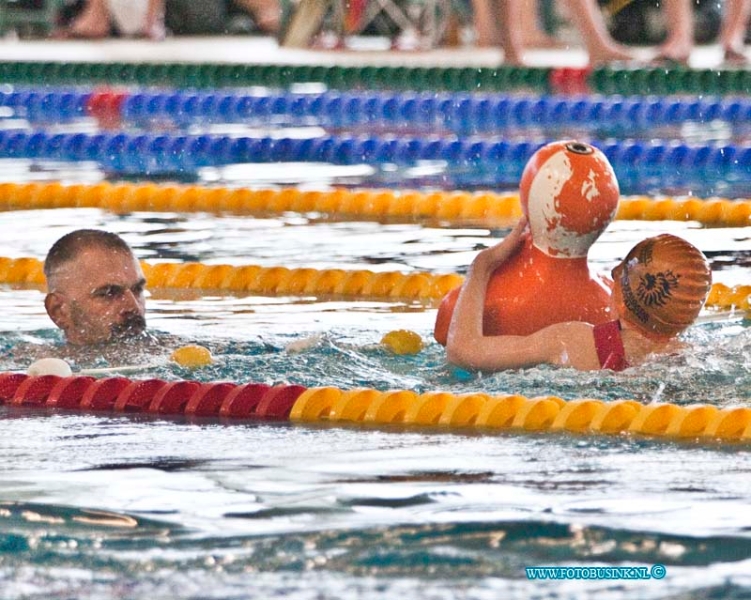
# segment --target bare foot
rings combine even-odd
[[[739,65],[745,64],[749,62],[748,56],[744,52],[743,48],[726,47],[724,50],[724,61],[728,63]]]
[[[86,5],[83,11],[70,24],[67,29],[68,37],[74,38],[95,39],[99,39],[107,37],[110,32],[110,16],[103,1],[89,1]]]
[[[616,46],[594,49],[589,50],[589,58],[590,64],[595,65],[611,62],[617,62],[630,61],[634,60],[634,56],[624,47]]]
[[[671,62],[683,64],[687,64],[691,54],[691,47],[684,44],[666,44],[658,49],[658,53],[651,62]]]
[[[488,48],[500,46],[501,42],[501,37],[498,28],[484,24],[481,26],[475,24],[475,38],[474,45],[478,47]]]
[[[110,28],[108,19],[100,20],[93,20],[79,19],[70,24],[67,30],[68,36],[72,38],[95,39],[101,39],[107,37],[110,32]]]
[[[526,66],[527,63],[525,62],[523,57],[523,53],[512,50],[507,49],[503,48],[504,57],[503,61],[505,65],[514,66]]]
[[[270,33],[275,33],[279,30],[281,9],[278,0],[238,0],[238,4],[244,7],[251,15],[256,25],[265,32]]]
[[[551,49],[562,48],[566,46],[562,41],[550,35],[539,29],[535,29],[534,31],[524,32],[523,38],[525,47],[544,49]]]
[[[103,39],[109,36],[109,30],[103,33],[98,30],[74,29],[72,27],[68,28],[56,29],[49,35],[53,39],[59,40],[88,39],[92,40],[99,39]]]

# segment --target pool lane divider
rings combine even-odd
[[[152,264],[142,261],[141,266],[150,289],[162,288],[221,291],[234,293],[241,292],[252,294],[297,296],[304,295],[330,296],[352,298],[373,298],[397,300],[416,300],[430,302],[441,298],[452,289],[462,284],[463,278],[455,274],[404,273],[392,271],[376,272],[369,270],[360,270],[266,267],[255,265],[236,266],[232,265],[206,265],[199,263],[158,263]],[[34,258],[0,258],[0,283],[44,286],[43,262]]]
[[[259,383],[236,384],[229,382],[167,381],[155,378],[140,380],[118,377],[97,379],[89,376],[62,377],[54,375],[29,376],[23,373],[1,373],[0,378],[0,405],[99,412],[140,413],[164,416],[210,417],[233,420],[288,421],[299,423],[321,423],[422,426],[426,427],[483,431],[569,432],[579,434],[637,434],[660,438],[679,438],[703,441],[751,442],[751,407],[739,406],[721,408],[708,404],[677,405],[670,403],[643,404],[632,400],[579,399],[566,401],[554,396],[529,398],[519,395],[492,396],[484,393],[453,394],[448,392],[428,392],[420,394],[410,390],[379,391],[367,388],[344,390],[333,387],[308,387],[292,384],[270,385]]]
[[[66,105],[84,106],[86,114],[109,123],[148,126],[153,123],[183,125],[214,123],[237,123],[267,125],[270,121],[288,125],[342,128],[364,125],[371,129],[388,128],[407,130],[446,130],[464,134],[497,132],[509,129],[576,126],[588,129],[622,129],[633,135],[636,130],[693,123],[725,122],[734,125],[747,124],[751,119],[751,101],[745,98],[724,99],[717,97],[690,99],[675,97],[532,96],[478,93],[405,92],[331,91],[317,93],[265,92],[251,94],[186,91],[125,91],[105,88],[93,90],[74,103],[66,93],[56,102],[52,92],[46,92],[39,102],[32,97],[27,103],[26,110],[47,100],[48,110],[31,111],[49,118],[64,114]]]
[[[246,90],[157,90],[102,86],[85,88],[80,86],[56,89],[34,87],[0,90],[0,105],[10,109],[15,117],[42,124],[64,123],[87,117],[95,118],[105,127],[133,127],[205,125],[209,123],[241,123],[246,125],[267,126],[269,122],[298,127],[315,125],[332,128],[366,127],[370,130],[453,132],[465,134],[499,132],[513,129],[573,126],[590,129],[628,132],[632,137],[636,131],[692,123],[724,122],[733,125],[743,125],[751,121],[751,100],[744,98],[699,98],[636,96],[552,96],[467,92],[412,92],[359,90],[308,92],[260,90],[251,93]]]
[[[286,212],[321,213],[325,215],[406,221],[417,219],[433,219],[461,224],[508,225],[522,215],[518,194],[483,192],[449,191],[422,192],[418,191],[377,189],[315,191],[290,188],[253,190],[245,188],[163,185],[151,183],[132,183],[62,184],[58,182],[33,182],[29,183],[0,183],[0,210],[71,208],[99,208],[119,213],[143,211],[176,212],[203,212],[254,215],[278,214]],[[751,200],[719,198],[685,198],[631,196],[620,199],[616,220],[675,221],[695,221],[705,225],[732,227],[751,226]]]
[[[145,176],[194,173],[205,167],[219,167],[241,163],[320,162],[342,166],[365,164],[411,166],[420,161],[439,161],[449,167],[475,168],[483,178],[501,176],[507,180],[518,180],[530,157],[545,144],[545,140],[510,140],[500,136],[489,138],[477,136],[439,135],[313,134],[309,137],[247,136],[170,133],[137,133],[117,131],[65,133],[44,131],[0,130],[0,158],[96,163],[109,172]],[[665,176],[674,186],[710,174],[715,178],[727,177],[738,183],[747,180],[751,166],[751,145],[746,141],[736,144],[727,143],[689,144],[665,140],[644,141],[610,139],[591,142],[605,154],[619,178],[632,179],[638,175]]]
[[[250,64],[177,62],[2,61],[0,65],[0,81],[4,83],[37,85],[41,80],[48,85],[108,84],[187,88],[213,88],[263,86],[286,89],[301,83],[319,83],[331,89],[371,89],[475,91],[530,91],[569,94],[588,93],[631,95],[699,94],[708,95],[745,95],[751,86],[751,70],[739,68],[696,69],[681,65],[634,66],[614,64],[593,68],[555,68],[500,65],[495,67],[394,66],[390,65]]]
[[[353,87],[371,89],[471,90],[475,89],[545,91],[549,89],[551,69],[545,68],[519,67],[507,66],[470,68],[458,67],[357,65],[353,66],[323,65],[202,63],[194,62],[106,62],[4,61],[0,64],[0,82],[33,85],[43,81],[50,85],[114,84],[182,88],[214,88],[260,86],[276,88],[287,88],[296,84],[320,83],[329,88],[348,89]],[[572,71],[568,79],[581,79],[581,73]]]
[[[352,299],[407,300],[432,303],[439,301],[451,290],[463,283],[463,276],[456,274],[435,274],[424,272],[405,273],[394,271],[374,272],[366,269],[360,270],[297,268],[278,266],[264,267],[256,265],[207,265],[200,263],[150,263],[142,261],[141,265],[149,288],[204,290],[266,295],[343,297]],[[45,285],[42,260],[29,257],[17,258],[0,257],[0,284]],[[739,311],[751,314],[751,285],[739,285],[731,287],[721,283],[714,283],[704,306],[709,309]]]

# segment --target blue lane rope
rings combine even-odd
[[[322,162],[338,165],[369,164],[394,164],[408,166],[424,160],[438,160],[452,166],[471,167],[518,177],[531,156],[545,141],[514,141],[501,138],[490,139],[429,136],[381,136],[373,135],[351,136],[324,135],[309,138],[243,137],[212,135],[133,134],[122,132],[105,132],[95,134],[5,130],[0,132],[0,158],[42,159],[60,161],[96,161],[106,170],[147,175],[175,172],[194,172],[197,168],[241,163]],[[704,169],[709,169],[714,177],[730,177],[736,181],[751,179],[751,145],[691,145],[680,142],[642,142],[626,141],[592,142],[603,150],[619,176],[645,170],[652,174],[664,171],[673,178],[694,177]]]
[[[692,100],[663,98],[531,97],[483,94],[342,92],[328,92],[315,94],[237,95],[230,94],[178,92],[173,93],[139,92],[126,97],[122,106],[122,116],[125,122],[145,123],[168,118],[177,123],[194,123],[198,121],[268,123],[268,119],[284,119],[288,124],[301,125],[317,124],[332,127],[350,127],[360,125],[426,129],[439,127],[462,133],[500,131],[510,128],[581,126],[589,128],[610,127],[638,127],[643,129],[680,124],[689,121],[702,123],[719,120],[735,124],[751,122],[751,99],[720,100]]]
[[[598,97],[514,96],[499,94],[440,93],[392,93],[367,91],[306,93],[247,93],[172,91],[127,91],[120,107],[120,117],[124,123],[142,126],[167,122],[180,126],[201,123],[229,123],[268,124],[271,118],[275,124],[339,127],[367,126],[427,130],[443,129],[459,133],[499,132],[512,128],[541,128],[577,126],[589,129],[606,128],[626,128],[630,131],[692,122],[703,123],[721,121],[734,125],[751,124],[751,99],[655,97]],[[97,92],[93,90],[24,88],[0,92],[0,106],[10,108],[12,115],[34,122],[63,122],[86,116],[87,104]]]

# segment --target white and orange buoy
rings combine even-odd
[[[591,273],[587,257],[589,249],[615,217],[619,199],[619,186],[612,167],[603,153],[589,144],[576,141],[559,141],[544,146],[533,155],[525,167],[520,184],[520,199],[522,211],[528,217],[530,233],[519,252],[496,270],[489,282],[486,295],[483,329],[485,335],[527,335],[554,323],[568,321],[584,321],[596,324],[610,320],[610,279]],[[439,309],[434,330],[434,338],[445,346],[451,316],[459,291],[457,287],[445,296]]]

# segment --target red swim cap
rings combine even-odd
[[[535,246],[550,256],[564,258],[586,257],[588,250],[615,217],[619,199],[619,186],[611,165],[603,153],[589,144],[577,141],[561,141],[548,144],[537,151],[526,164],[520,183],[520,198],[522,210],[529,220],[532,239]]]
[[[711,286],[711,270],[703,253],[682,238],[667,233],[640,241],[612,271],[614,283],[613,296],[621,319],[628,322],[647,334],[671,337],[677,335],[693,323],[704,305]]]

